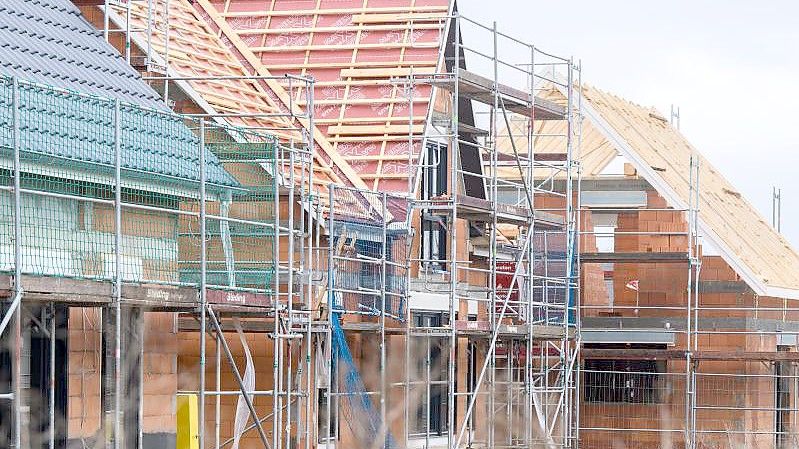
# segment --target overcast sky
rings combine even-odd
[[[654,106],[667,117],[672,104],[679,106],[681,113],[681,131],[744,195],[767,219],[771,221],[771,187],[782,188],[782,232],[799,249],[799,210],[795,206],[799,200],[799,123],[795,109],[799,101],[799,2],[787,0],[752,1],[732,0],[673,0],[666,2],[608,0],[494,0],[458,0],[461,14],[487,22],[497,21],[498,28],[549,51],[582,60],[583,81],[643,105]]]

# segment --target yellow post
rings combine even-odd
[[[196,394],[177,394],[177,428],[176,449],[199,449],[198,420],[198,398]]]

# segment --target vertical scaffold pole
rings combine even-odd
[[[114,292],[114,401],[114,428],[113,443],[115,449],[120,449],[122,445],[122,436],[121,402],[122,370],[121,355],[122,351],[121,342],[121,333],[122,319],[121,315],[122,287],[122,258],[121,254],[122,238],[121,180],[121,116],[120,103],[118,99],[114,101],[114,134],[115,180],[115,198],[114,202],[115,212],[115,230],[114,243],[115,269]]]
[[[293,302],[294,288],[294,241],[295,237],[294,228],[294,167],[295,141],[291,140],[289,149],[288,162],[288,167],[289,179],[287,183],[288,193],[287,230],[286,232],[288,241],[287,254],[287,269],[286,273],[288,318],[288,332],[293,334],[294,318]],[[286,389],[286,415],[287,419],[286,434],[286,447],[290,449],[292,427],[291,422],[292,418],[291,401],[292,387],[292,357],[293,335],[290,334],[288,342],[288,366],[286,380],[287,384]],[[302,400],[298,397],[297,414],[299,422],[299,401]],[[298,369],[302,371],[302,362],[298,360]],[[297,388],[301,390],[299,378]],[[285,169],[280,172],[285,174]],[[279,201],[274,203],[278,205]]]
[[[23,294],[22,284],[21,215],[21,173],[20,150],[21,146],[20,137],[20,101],[19,84],[17,78],[12,79],[12,134],[14,159],[14,279],[15,299],[6,313],[3,326],[0,326],[0,335],[8,319],[13,313],[14,323],[13,334],[10,339],[13,343],[13,367],[12,382],[14,415],[13,438],[15,448],[21,449],[22,393],[21,381],[22,371],[22,331],[21,302]]]
[[[458,191],[459,142],[458,135],[459,113],[459,84],[461,52],[460,43],[460,22],[458,12],[453,12],[455,27],[453,44],[454,48],[453,76],[455,80],[452,99],[452,110],[450,128],[450,144],[451,160],[449,193],[451,210],[449,215],[452,219],[448,224],[449,232],[450,283],[449,302],[448,333],[448,387],[447,402],[448,424],[447,435],[448,447],[453,448],[455,443],[454,437],[456,399],[455,390],[456,379],[455,364],[457,355],[455,350],[456,346],[456,314],[458,266],[457,255],[457,208],[456,199]],[[429,419],[426,427],[429,433]],[[429,395],[426,400],[429,405],[430,400]]]
[[[327,304],[327,313],[329,321],[337,319],[333,314],[335,297],[334,288],[334,275],[335,271],[334,260],[334,238],[335,234],[334,223],[334,210],[335,184],[328,184],[329,199],[328,230],[329,235],[328,240],[328,253],[327,296],[326,300]],[[330,362],[327,375],[328,379],[326,393],[326,416],[327,422],[325,428],[325,446],[329,449],[331,445],[332,404],[333,400],[332,392],[335,378],[334,361],[335,354],[332,349],[332,341],[331,326],[328,324],[326,336],[326,350],[329,355],[326,359]]]
[[[206,242],[207,238],[206,219],[206,176],[205,143],[205,119],[199,119],[199,180],[200,200],[199,209],[200,231],[200,307],[200,329],[199,392],[198,420],[200,424],[198,432],[198,449],[205,449],[205,431],[204,427],[205,419],[206,373],[206,354],[207,308],[207,249]],[[218,338],[223,338],[220,332]]]
[[[567,68],[567,81],[568,85],[566,91],[568,96],[567,103],[567,156],[566,164],[567,170],[565,194],[567,248],[566,249],[567,258],[566,267],[567,271],[565,280],[566,294],[563,322],[563,334],[561,345],[563,379],[561,387],[563,397],[561,415],[562,436],[564,444],[568,444],[570,433],[571,407],[570,394],[571,390],[569,384],[572,378],[571,351],[571,342],[569,336],[570,314],[570,301],[574,297],[571,293],[572,281],[575,277],[575,269],[579,267],[574,264],[574,253],[579,250],[575,245],[576,239],[579,232],[579,224],[575,222],[576,213],[574,209],[574,192],[571,180],[571,166],[574,156],[574,144],[573,139],[575,123],[573,114],[574,100],[574,63],[573,58],[569,58]]]
[[[581,239],[582,205],[581,201],[582,193],[582,169],[579,159],[582,148],[582,78],[581,61],[578,61],[577,74],[577,126],[576,137],[577,143],[576,147],[577,151],[576,174],[577,181],[576,204],[575,238],[577,251],[575,255],[578,272],[576,277],[575,288],[576,286],[574,307],[575,313],[575,373],[575,399],[574,422],[574,438],[573,447],[579,447],[580,416],[581,408],[581,365],[580,361],[581,339],[581,296],[582,288],[580,272],[582,267],[580,257]],[[567,177],[569,183],[573,182],[572,173],[572,166],[574,162],[570,161]]]
[[[109,42],[109,36],[110,18],[109,16],[110,0],[104,0],[103,5],[103,34],[105,42]]]
[[[527,255],[528,272],[527,293],[527,317],[528,329],[525,350],[524,387],[525,406],[524,413],[524,441],[527,449],[533,449],[533,436],[532,432],[533,426],[533,379],[532,350],[534,342],[533,322],[534,318],[534,300],[535,296],[533,263],[534,259],[534,247],[529,245]],[[535,133],[534,129],[535,110],[534,106],[531,110],[531,115],[526,132],[528,161],[527,178],[529,183],[534,183],[534,173]],[[530,46],[530,93],[534,101],[535,95],[535,46]],[[534,234],[534,218],[527,222],[527,234]],[[534,189],[530,189],[530,195],[534,195]],[[510,128],[507,132],[512,139]],[[534,209],[531,215],[535,217]],[[530,206],[534,207],[534,200]]]
[[[694,412],[693,405],[694,393],[692,361],[693,338],[693,316],[692,303],[693,297],[692,292],[693,272],[694,265],[693,224],[694,217],[693,202],[693,197],[695,193],[693,179],[694,168],[695,160],[692,154],[689,161],[689,192],[687,216],[688,238],[688,281],[686,287],[686,349],[685,386],[685,406],[684,429],[685,431],[686,449],[694,449],[694,433],[692,427],[693,421],[691,416]]]
[[[307,330],[306,335],[307,341],[306,366],[307,375],[306,420],[306,436],[305,449],[311,449],[311,438],[318,439],[317,433],[311,433],[312,411],[312,396],[318,393],[318,387],[311,391],[312,384],[311,377],[312,338],[313,308],[313,290],[312,279],[314,266],[312,261],[314,249],[313,240],[313,229],[314,223],[312,219],[313,201],[313,171],[315,142],[314,141],[314,108],[313,104],[314,94],[314,83],[312,79],[306,79],[305,91],[309,126],[304,132],[305,140],[301,161],[308,161],[308,189],[305,193],[304,182],[306,178],[305,167],[301,171],[300,181],[301,191],[301,199],[303,206],[307,208],[308,218],[306,222],[305,213],[300,213],[300,228],[304,234],[307,258],[301,250],[300,262],[303,278],[306,283],[305,297],[303,303],[307,305],[308,313]],[[313,381],[313,386],[317,386],[318,372]]]
[[[383,449],[389,449],[389,436],[387,417],[387,403],[386,398],[387,394],[386,359],[386,334],[385,330],[386,320],[386,295],[387,287],[386,283],[387,277],[386,273],[387,265],[387,247],[388,243],[387,236],[387,195],[384,191],[382,194],[382,237],[381,260],[381,300],[380,345],[380,373],[381,393],[380,402],[381,424],[381,431],[383,439]]]
[[[491,27],[492,47],[492,77],[493,81],[492,92],[493,102],[491,106],[491,129],[490,160],[491,174],[489,178],[489,192],[491,208],[490,248],[497,248],[497,230],[498,226],[497,213],[497,181],[498,157],[496,144],[499,134],[499,126],[498,122],[500,111],[498,43],[497,24],[495,20]],[[489,447],[494,447],[495,442],[496,418],[495,414],[496,402],[496,350],[494,345],[486,355],[489,362],[488,383],[487,443]],[[491,298],[489,315],[490,319],[490,331],[494,333],[501,323],[497,319],[497,292],[495,286],[489,292]],[[497,286],[497,255],[495,251],[490,251],[489,258],[489,285]],[[510,135],[510,126],[507,131]]]
[[[48,436],[48,449],[55,449],[55,440],[56,436],[55,421],[55,380],[56,372],[55,368],[56,356],[56,307],[54,302],[50,302],[49,343],[49,388],[48,401],[49,405],[48,414],[48,425],[49,429]]]
[[[281,307],[279,298],[280,274],[279,252],[280,228],[279,207],[275,207],[273,217],[273,242],[272,247],[273,269],[272,293],[274,316],[273,351],[273,365],[272,418],[273,422],[272,437],[272,448],[279,449],[282,434],[280,428],[282,417],[281,413],[282,405],[282,372],[283,368],[282,357],[282,332],[280,324],[281,318]],[[276,145],[273,161],[273,183],[272,187],[275,203],[279,202],[279,178],[282,167],[280,162],[283,157],[283,149],[282,145]]]
[[[222,391],[221,376],[221,335],[217,335],[215,341],[215,382],[216,392]],[[214,449],[221,449],[220,443],[221,421],[221,394],[215,394],[215,410]]]

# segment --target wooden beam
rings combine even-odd
[[[404,134],[406,138],[411,127],[407,125],[384,125],[343,125],[331,126],[327,129],[328,135],[369,135],[371,136],[385,134]],[[412,131],[414,135],[421,133],[424,129],[424,125],[414,125]]]
[[[368,61],[359,61],[351,62],[343,61],[331,61],[306,63],[302,62],[294,63],[283,63],[276,65],[263,65],[263,67],[270,70],[276,68],[284,70],[299,70],[304,68],[311,69],[327,69],[338,68],[342,69],[353,68],[361,68],[394,67],[398,66],[403,67],[418,66],[421,64],[417,61],[392,61],[388,60]]]
[[[370,7],[342,8],[296,9],[290,8],[285,10],[230,12],[218,13],[219,16],[226,17],[237,17],[288,16],[313,15],[340,15],[364,13],[397,13],[420,12],[438,12],[445,16],[448,10],[448,6],[414,6],[392,7]]]
[[[263,76],[272,76],[269,71],[235,32],[220,15],[208,0],[197,0],[197,5],[212,19],[214,23],[236,49],[254,69],[257,74]],[[322,131],[313,128],[315,142],[325,154],[339,169],[353,186],[359,189],[368,190],[367,185],[357,173],[323,136]],[[264,80],[264,82],[284,105],[297,104],[290,99],[291,94],[287,92],[283,86],[275,80]],[[297,119],[306,130],[311,128],[309,121],[303,117]],[[321,158],[316,159],[323,162]]]
[[[394,67],[380,68],[342,69],[339,75],[343,78],[381,78],[406,77],[414,74],[431,75],[435,73],[435,68],[428,66],[418,67],[408,66],[410,67],[398,68]]]
[[[431,23],[443,22],[446,18],[446,16],[438,14],[412,13],[398,13],[400,14],[385,13],[385,14],[369,12],[353,17],[352,21],[355,23],[366,24],[398,24],[411,22],[415,24],[424,22]]]
[[[240,35],[278,35],[299,34],[322,33],[336,33],[364,31],[401,31],[407,26],[404,24],[392,24],[362,25],[347,25],[339,27],[324,27],[326,26],[314,27],[280,28],[250,28],[233,30]],[[414,24],[414,30],[437,30],[441,28],[438,24]]]
[[[343,119],[343,120],[337,117],[333,118],[319,118],[315,119],[315,123],[323,125],[329,125],[342,123],[355,124],[376,124],[381,127],[387,123],[385,122],[400,123],[407,125],[411,119],[407,116],[396,116],[394,117],[350,117]],[[424,123],[424,118],[417,118],[414,121],[418,123]]]
[[[397,43],[369,43],[314,45],[288,46],[265,46],[250,47],[250,50],[255,53],[277,53],[292,52],[315,51],[329,51],[350,50],[373,49],[399,49],[411,47],[414,48],[438,48],[438,44],[434,42],[427,43],[399,42]]]

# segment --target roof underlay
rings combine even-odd
[[[242,61],[260,75],[269,73],[311,76],[316,80],[314,96],[314,120],[332,150],[346,160],[372,190],[407,193],[411,165],[409,161],[418,157],[419,145],[409,145],[409,128],[412,121],[415,134],[422,132],[432,94],[430,86],[417,86],[413,96],[413,109],[402,86],[392,83],[392,79],[409,75],[434,73],[439,63],[441,42],[451,0],[198,0],[197,5],[229,41]],[[296,98],[296,104],[305,107],[302,98]]]
[[[700,164],[699,185],[700,194],[699,217],[700,234],[718,249],[725,260],[754,291],[761,295],[799,299],[799,256],[786,239],[772,228],[749,202],[665,119],[654,109],[640,106],[595,88],[584,87],[582,91],[582,103],[585,116],[583,145],[587,144],[585,156],[601,149],[599,161],[618,151],[634,165],[639,174],[646,178],[674,208],[687,208],[690,188],[690,156],[697,155]],[[587,172],[593,174],[604,167],[592,164]]]
[[[151,27],[152,46],[156,55],[163,55],[168,51],[170,75],[201,78],[272,75],[265,71],[261,71],[237,57],[234,42],[217,26],[200,5],[193,6],[189,0],[169,0],[169,33],[168,50],[165,47],[165,36],[158,26]],[[285,116],[263,116],[263,114],[285,114],[289,109],[292,100],[283,83],[273,80],[231,79],[196,79],[176,82],[181,88],[189,93],[206,112],[262,115],[249,117],[226,117],[225,121],[234,126],[247,126],[264,129],[287,141],[293,139],[298,142],[302,138],[296,130],[298,125]],[[337,155],[320,131],[315,130],[316,157],[315,183],[324,196],[328,182],[358,188],[367,187],[346,160]],[[146,2],[132,2],[131,27],[146,30]],[[136,44],[142,48],[147,45],[143,33],[134,33],[133,39],[142,39]],[[165,0],[153,0],[154,10],[162,12]],[[300,126],[310,130],[312,125],[306,120],[298,120]],[[116,20],[124,20],[124,14],[117,14]],[[297,95],[304,96],[298,87]],[[295,111],[302,110],[294,106]]]

